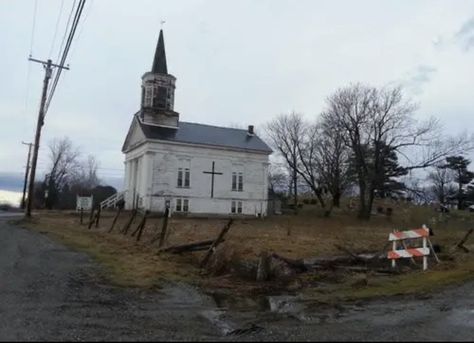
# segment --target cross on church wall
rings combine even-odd
[[[223,175],[223,173],[221,172],[216,172],[215,169],[215,161],[213,161],[212,164],[212,170],[210,171],[203,171],[204,174],[211,174],[211,198],[213,198],[214,194],[214,176],[217,175]]]

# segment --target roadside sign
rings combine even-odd
[[[76,198],[76,210],[78,211],[85,210],[87,211],[92,209],[93,201],[93,197],[92,195],[88,197],[84,197],[78,196]]]

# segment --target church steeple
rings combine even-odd
[[[167,70],[167,66],[165,49],[163,33],[163,31],[161,28],[158,41],[155,52],[153,64],[151,72],[154,73],[164,74],[168,74]]]
[[[142,87],[141,118],[144,123],[151,125],[161,126],[171,128],[178,128],[179,114],[174,111],[174,95],[176,78],[172,75],[168,73],[164,41],[163,30],[160,30],[159,38],[156,47],[152,68],[150,72],[145,73],[142,77]]]

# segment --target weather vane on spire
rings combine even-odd
[[[161,22],[161,29],[163,29],[163,25],[167,22],[165,20],[161,20],[160,24]]]

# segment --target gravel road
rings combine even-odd
[[[303,303],[289,297],[275,297],[267,299],[267,307],[243,306],[228,308],[217,305],[216,300],[185,284],[171,284],[156,292],[119,288],[109,285],[101,277],[101,269],[87,255],[70,250],[39,233],[29,231],[8,223],[0,213],[0,341],[63,341],[190,340],[424,340],[474,340],[474,283],[469,283],[422,299],[410,297],[382,299],[368,303],[346,304],[335,307],[324,307]]]

